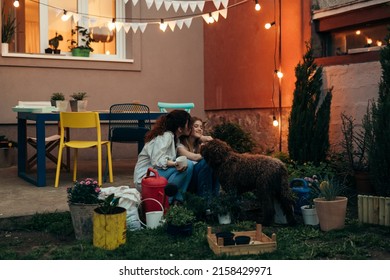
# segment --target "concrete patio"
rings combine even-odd
[[[59,188],[54,188],[55,170],[55,165],[47,162],[47,181],[49,185],[44,187],[37,187],[25,181],[17,176],[17,167],[15,166],[4,168],[0,168],[0,219],[4,218],[26,216],[38,213],[49,213],[57,211],[59,212],[68,211],[66,188],[72,185],[72,174],[65,171],[61,171],[60,184]],[[113,160],[114,183],[104,183],[102,187],[117,186],[133,186],[133,174],[136,159],[129,160]],[[79,178],[91,177],[92,178],[97,178],[97,161],[84,161],[79,163],[78,174]]]

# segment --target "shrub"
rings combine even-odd
[[[239,124],[227,122],[215,126],[211,134],[212,137],[219,139],[224,141],[230,145],[232,149],[239,153],[251,152],[255,146],[250,134],[242,129]]]

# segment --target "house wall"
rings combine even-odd
[[[258,146],[258,152],[287,150],[286,140],[288,127],[288,115],[291,105],[295,82],[295,68],[306,49],[305,42],[310,40],[310,1],[296,0],[281,0],[281,69],[284,74],[280,86],[280,100],[279,96],[279,81],[273,70],[279,69],[279,1],[261,1],[261,10],[257,13],[254,8],[254,3],[250,1],[229,11],[227,19],[219,21],[217,25],[205,26],[204,34],[205,40],[205,109],[210,124],[215,125],[224,121],[234,121],[240,123],[244,129],[250,132]],[[273,114],[278,118],[280,113],[281,127],[272,127]],[[277,24],[267,31],[264,27],[265,23],[273,21]]]
[[[269,2],[262,3],[262,8],[259,14],[252,13],[253,6],[249,4],[244,7],[237,8],[237,15],[229,14],[230,18],[218,26],[220,34],[224,34],[227,29],[229,41],[234,41],[236,44],[225,44],[221,49],[221,44],[226,41],[225,37],[218,34],[209,27],[205,26],[205,107],[210,127],[225,121],[238,122],[246,131],[250,132],[257,145],[257,152],[288,151],[287,141],[288,135],[288,122],[296,80],[294,70],[305,52],[305,41],[310,41],[311,31],[315,27],[311,21],[311,8],[310,1],[282,1],[282,69],[284,73],[281,86],[282,100],[281,127],[276,128],[272,126],[272,118],[275,111],[271,106],[272,85],[276,85],[276,94],[274,99],[276,106],[276,114],[278,118],[278,84],[273,84],[275,79],[269,74],[274,64],[271,50],[274,46],[274,41],[268,38],[263,27],[265,22],[273,17],[273,4]],[[330,125],[330,141],[333,149],[338,149],[341,138],[341,124],[340,113],[344,112],[353,116],[359,123],[366,111],[368,100],[377,97],[381,70],[379,61],[359,63],[342,63],[332,66],[324,66],[323,73],[323,90],[333,87],[333,94]],[[320,1],[321,8],[337,5],[360,1]],[[242,51],[247,58],[235,64],[231,56],[236,53],[243,57]],[[236,22],[242,19],[245,23],[241,25]],[[246,26],[252,30],[246,33]],[[226,75],[223,69],[228,69]],[[319,1],[312,1],[314,5]]]
[[[133,46],[135,50],[139,49],[139,55],[135,56],[134,64],[125,63],[89,62],[56,60],[44,61],[39,58],[20,58],[0,56],[0,91],[2,96],[0,115],[0,135],[4,134],[9,138],[15,140],[17,136],[16,129],[16,114],[10,109],[17,104],[19,100],[48,100],[53,92],[63,92],[68,99],[73,92],[84,91],[88,93],[88,109],[109,109],[110,104],[128,102],[137,100],[150,106],[150,110],[158,110],[157,101],[174,102],[195,102],[195,107],[191,113],[204,117],[203,28],[203,18],[193,19],[190,29],[185,26],[180,31],[177,27],[173,33],[168,27],[165,33],[160,31],[157,24],[148,26],[142,35],[138,30],[135,36],[139,43]],[[148,11],[143,0],[140,14],[145,17],[156,17],[157,12],[154,6]],[[126,158],[129,154],[114,150],[114,158]],[[130,0],[127,5],[132,5]],[[55,132],[54,127],[51,131]]]

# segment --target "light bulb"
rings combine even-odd
[[[63,21],[67,21],[68,20],[70,16],[68,15],[66,10],[65,9],[62,16],[61,17],[62,22]]]
[[[161,19],[160,25],[159,29],[160,28],[164,33],[167,28],[167,24],[165,23],[163,19]]]
[[[283,78],[283,73],[280,71],[276,71],[276,74],[278,78]]]
[[[209,13],[208,23],[210,24],[214,23],[214,18],[213,18],[211,13]]]
[[[13,5],[15,6],[13,7],[17,7],[16,8],[20,6],[20,5],[19,1],[15,0],[17,1],[14,1]]]
[[[277,127],[279,123],[278,122],[275,116],[273,116],[273,126],[276,127]]]
[[[367,44],[372,44],[372,39],[371,38],[367,38]]]
[[[356,35],[360,35],[361,33],[360,29],[359,31],[358,29],[356,32]]]
[[[116,26],[115,23],[115,19],[112,20],[112,21],[108,23],[108,28],[110,31],[114,30]]]
[[[258,4],[258,0],[255,0],[256,5],[255,3],[255,9],[256,11],[260,11],[261,7],[259,3]]]
[[[265,25],[265,29],[270,29],[275,23],[276,22],[272,22],[270,23],[266,23]]]
[[[376,41],[377,46],[382,46],[382,42],[378,40],[379,41]]]

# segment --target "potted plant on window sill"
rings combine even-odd
[[[11,10],[8,14],[8,16],[5,15],[4,6],[3,4],[2,11],[2,46],[1,53],[3,54],[7,54],[9,50],[9,43],[11,43],[11,41],[15,33],[16,27],[16,18],[11,16]]]
[[[91,52],[95,50],[91,47],[91,43],[95,41],[94,40],[90,32],[87,28],[80,26],[76,26],[75,28],[71,30],[72,38],[70,41],[70,47],[69,47],[71,51],[73,56],[85,57],[89,57]],[[78,44],[76,40],[72,39],[75,34],[79,34],[80,36],[80,44]]]
[[[73,99],[71,100],[70,101],[71,111],[74,112],[79,112],[86,111],[87,104],[87,100],[84,99],[87,97],[87,93],[85,92],[78,92],[73,94],[69,96]]]
[[[59,50],[58,48],[59,44],[60,43],[58,42],[63,40],[63,36],[62,35],[58,35],[56,31],[56,36],[53,38],[49,40],[49,45],[53,48],[49,48],[45,49],[45,53],[49,53],[60,54],[61,52],[60,48]]]

